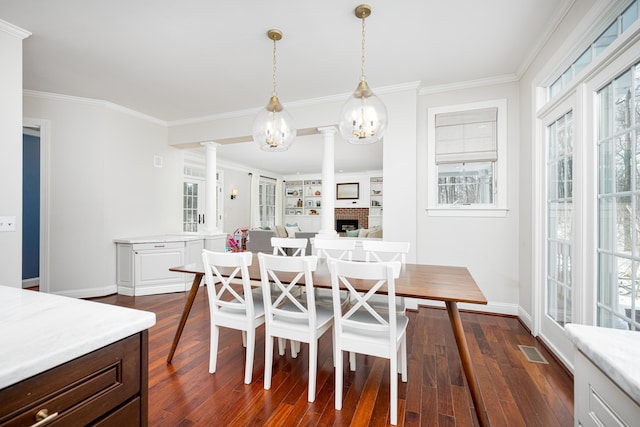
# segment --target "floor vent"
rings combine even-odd
[[[545,364],[548,364],[547,360],[544,357],[538,350],[537,348],[530,346],[518,345],[518,346],[529,362]]]

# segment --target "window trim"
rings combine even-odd
[[[465,216],[488,217],[506,217],[507,206],[507,99],[496,99],[471,103],[428,108],[427,127],[427,210],[429,216]],[[495,164],[495,174],[494,181],[495,191],[494,204],[465,206],[439,205],[437,198],[438,192],[437,185],[438,181],[437,166],[435,159],[436,148],[435,133],[435,116],[439,114],[481,109],[497,107],[497,146],[498,158]]]

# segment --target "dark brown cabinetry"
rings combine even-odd
[[[48,417],[41,425],[82,426],[86,425],[109,426],[146,426],[148,405],[147,399],[148,381],[148,332],[145,330],[13,385],[0,390],[0,426],[30,426]]]

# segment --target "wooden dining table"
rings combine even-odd
[[[462,365],[476,411],[480,426],[489,426],[485,405],[478,384],[458,309],[457,303],[487,304],[487,300],[475,281],[466,267],[416,264],[406,264],[402,266],[399,278],[395,280],[396,296],[441,301],[445,303],[446,308],[458,349]],[[193,274],[194,278],[167,360],[167,364],[171,362],[195,298],[205,273],[202,264],[195,263],[187,265],[172,267],[169,271]],[[331,289],[331,278],[326,260],[320,259],[316,270],[313,274],[314,287]],[[260,272],[257,256],[255,253],[249,270],[250,280],[260,281]],[[369,284],[364,284],[358,289],[359,284],[354,283],[355,290],[367,292]],[[387,289],[383,287],[379,292],[384,293]]]

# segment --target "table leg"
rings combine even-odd
[[[181,336],[183,330],[197,293],[204,273],[196,273],[189,293],[187,301],[183,310],[182,316],[171,347],[167,360],[167,364],[171,363],[174,354]]]
[[[489,426],[485,405],[478,385],[465,336],[456,302],[454,301],[446,301],[446,307],[453,330],[466,379],[468,384],[480,426]]]

